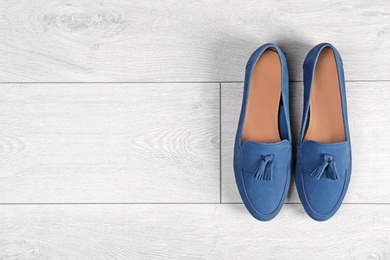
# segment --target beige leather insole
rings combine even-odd
[[[269,50],[265,50],[258,60],[254,68],[250,84],[248,100],[242,136],[242,142],[249,140],[258,142],[271,143],[280,141],[280,138],[278,126],[278,116],[281,93],[282,77],[279,55],[274,51],[270,49]]]
[[[318,59],[314,73],[313,85],[310,100],[310,108],[309,123],[304,140],[313,140],[318,142],[329,143],[340,142],[345,141],[345,134],[342,109],[341,103],[340,90],[338,78],[338,74],[334,54],[332,48],[326,47],[321,52]]]

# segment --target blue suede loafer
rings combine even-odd
[[[263,221],[269,221],[278,214],[282,207],[289,189],[291,174],[291,134],[289,110],[289,83],[286,59],[280,48],[270,43],[262,46],[255,51],[247,61],[242,106],[235,142],[234,153],[234,169],[236,182],[242,199],[249,212],[257,219]]]
[[[298,193],[304,208],[311,218],[318,221],[325,221],[334,215],[339,208],[345,196],[349,184],[351,173],[351,145],[348,124],[344,72],[341,58],[337,50],[331,44],[323,43],[314,47],[308,54],[303,64],[304,74],[304,103],[302,125],[298,145],[298,150],[295,177]]]

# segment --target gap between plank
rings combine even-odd
[[[219,86],[219,138],[219,160],[220,178],[220,204],[222,204],[222,84],[220,81]]]

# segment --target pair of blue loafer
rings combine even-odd
[[[235,141],[234,154],[234,169],[236,181],[241,197],[248,211],[258,220],[265,221],[273,219],[280,211],[284,203],[290,186],[292,162],[292,143],[289,107],[289,84],[287,64],[285,56],[280,48],[273,44],[265,44],[256,50],[249,59],[246,68],[242,107]],[[300,199],[305,210],[312,219],[319,221],[327,220],[337,212],[345,196],[351,176],[351,148],[348,124],[344,75],[342,61],[338,52],[331,44],[323,43],[314,47],[308,54],[303,64],[304,74],[304,98],[302,123],[298,143],[297,156],[295,168],[295,181]]]

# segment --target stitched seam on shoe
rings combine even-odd
[[[279,170],[283,168],[287,167],[291,164],[291,160],[290,159],[289,163],[286,164],[277,168],[274,168],[274,170]],[[253,171],[249,169],[244,167],[245,166],[240,167],[244,170],[245,170],[249,172]]]
[[[351,163],[349,162],[347,166],[341,169],[342,171],[343,169],[343,171],[348,169],[350,167]],[[301,168],[308,171],[313,171],[313,169],[309,169],[303,166],[301,165],[303,164],[300,164]]]
[[[311,140],[307,140],[303,142],[298,148],[300,148],[306,143],[312,143],[321,145],[326,146],[340,146],[345,145],[349,143],[349,141],[346,141],[338,143],[322,143]],[[347,145],[350,146],[350,145],[351,144]],[[348,147],[349,149],[351,148],[349,147]]]
[[[275,146],[280,145],[286,143],[288,143],[290,148],[291,147],[292,147],[291,143],[286,139],[282,139],[284,140],[274,143],[260,143],[248,140],[249,141],[244,142],[244,144],[243,144],[237,149],[241,150],[243,149],[243,145],[247,142],[249,142],[254,145],[259,146]]]

